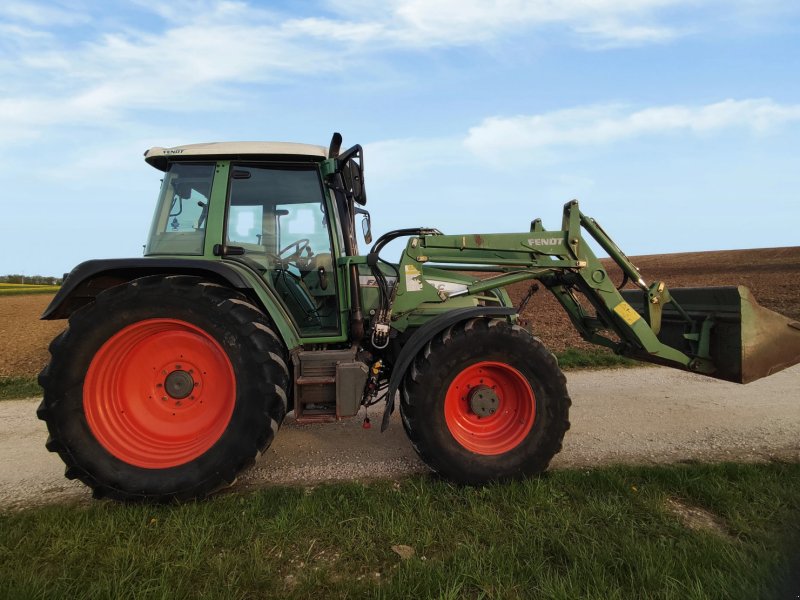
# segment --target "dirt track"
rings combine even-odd
[[[554,459],[553,468],[584,467],[613,463],[642,464],[722,460],[753,461],[775,459],[800,461],[800,365],[744,387],[664,368],[648,368],[568,373],[568,387],[574,403],[571,413],[572,428],[566,436],[563,452]],[[299,426],[289,416],[265,457],[241,477],[234,490],[273,484],[306,484],[324,481],[400,477],[427,470],[414,453],[395,414],[390,429],[383,435],[378,431],[379,411],[372,413],[374,427],[365,431],[358,419],[327,425]],[[89,499],[89,493],[81,484],[64,480],[61,459],[45,450],[46,427],[34,417],[38,399],[0,402],[0,507],[16,507],[45,502]]]

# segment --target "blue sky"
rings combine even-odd
[[[327,144],[334,130],[365,147],[367,187],[375,234],[397,227],[434,226],[448,233],[524,231],[535,216],[557,229],[563,202],[578,197],[585,212],[598,219],[628,254],[797,245],[800,241],[800,9],[798,2],[770,0],[433,0],[258,2],[181,1],[49,2],[5,0],[0,6],[0,167],[2,198],[0,273],[59,275],[85,259],[141,255],[161,175],[141,160],[145,148],[209,141],[270,140]]]

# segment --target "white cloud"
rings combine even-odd
[[[682,29],[657,26],[625,24],[615,19],[602,19],[585,26],[577,26],[574,31],[586,37],[586,41],[584,45],[591,49],[599,50],[618,47],[668,42],[687,33],[687,29]]]
[[[90,21],[88,14],[78,11],[38,2],[26,1],[22,2],[11,0],[4,0],[0,7],[0,19],[27,23],[34,26],[46,26],[67,27],[86,23]]]
[[[40,41],[51,37],[49,33],[25,26],[17,24],[0,23],[0,35],[7,41],[12,41],[18,43],[22,43],[34,41]]]
[[[173,22],[185,22],[188,16],[192,21],[208,13],[217,14],[228,11],[246,8],[246,3],[227,0],[172,0],[168,2],[154,2],[150,0],[131,0],[132,3],[142,9],[153,13],[165,20]]]
[[[248,10],[244,5],[224,2],[212,5],[213,10],[186,13],[181,21],[156,34],[133,30],[108,32],[93,40],[79,45],[46,43],[32,50],[29,43],[17,60],[3,60],[0,67],[9,82],[4,93],[0,93],[0,128],[6,140],[34,138],[42,134],[44,128],[57,125],[105,126],[123,119],[130,110],[144,108],[183,112],[232,106],[226,85],[268,81],[288,75],[317,73],[331,67],[332,39],[324,39],[324,31],[320,29],[316,43],[309,39],[309,31],[297,31],[294,22],[273,22],[268,13]],[[31,38],[30,30],[19,30],[19,34]]]
[[[680,29],[652,23],[660,10],[688,5],[690,0],[497,0],[490,2],[483,0],[395,0],[385,3],[367,3],[362,0],[346,2],[335,1],[328,4],[332,10],[350,19],[365,19],[383,24],[382,39],[398,45],[420,47],[471,45],[491,41],[511,34],[558,25],[581,36],[622,45],[662,42],[680,35]],[[714,4],[714,0],[705,0],[692,5]]]
[[[109,28],[109,22],[99,18],[89,27],[96,35],[79,41],[59,34],[61,27],[89,22],[86,14],[56,6],[10,1],[0,6],[1,30],[8,34],[5,51],[0,43],[0,75],[5,81],[0,97],[0,128],[6,141],[40,138],[49,127],[79,125],[104,127],[122,122],[136,110],[152,109],[185,113],[215,109],[243,102],[242,86],[303,78],[346,68],[363,68],[364,62],[379,60],[382,53],[392,50],[483,44],[522,32],[534,34],[544,27],[559,26],[573,33],[585,46],[599,48],[622,45],[666,42],[686,31],[661,18],[663,12],[680,9],[690,0],[392,0],[385,4],[356,0],[332,0],[313,17],[292,17],[243,2],[218,0],[176,0],[167,4],[137,0],[136,4],[162,18],[164,28],[156,33],[133,28]],[[507,127],[506,119],[486,122],[473,133],[480,137],[482,129]],[[703,7],[719,7],[719,0],[701,0]],[[730,0],[733,6],[748,5],[753,0]],[[534,137],[549,134],[534,128]],[[522,119],[527,131],[533,126]],[[547,117],[558,120],[558,113]]]
[[[371,181],[379,181],[391,182],[392,185],[399,180],[414,180],[422,170],[464,163],[464,159],[461,141],[458,137],[449,138],[448,137],[421,139],[417,138],[389,139],[365,144],[364,148],[366,159],[365,169]]]
[[[619,105],[583,106],[534,115],[521,115],[510,117],[490,116],[462,136],[392,139],[373,142],[364,145],[368,161],[367,169],[371,180],[389,182],[416,177],[420,171],[450,166],[463,166],[477,159],[486,164],[497,166],[535,161],[540,165],[558,163],[558,150],[580,147],[603,145],[643,136],[672,135],[683,133],[706,136],[733,129],[744,129],[756,134],[767,133],[783,125],[800,121],[800,104],[780,104],[768,98],[735,100],[731,99],[700,106],[669,105],[635,109]]]
[[[753,99],[737,100],[729,99],[721,102],[700,106],[671,105],[634,110],[621,106],[593,106],[572,108],[534,115],[522,115],[510,117],[491,116],[477,126],[470,129],[463,145],[476,156],[497,162],[536,151],[568,146],[581,146],[610,143],[639,136],[680,132],[705,134],[731,128],[743,128],[759,133],[789,122],[800,121],[800,104],[779,104],[770,99]]]

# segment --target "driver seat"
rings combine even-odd
[[[302,280],[297,276],[286,270],[273,270],[272,275],[273,284],[275,289],[301,329],[309,326],[314,327],[320,327],[321,325],[318,307],[312,295]]]

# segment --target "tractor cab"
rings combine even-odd
[[[147,162],[165,173],[145,252],[145,256],[194,256],[234,262],[257,272],[286,311],[300,338],[320,338],[342,335],[339,278],[334,257],[359,254],[354,231],[356,210],[368,218],[368,213],[353,204],[365,202],[360,147],[349,150],[339,159],[336,146],[327,151],[321,146],[281,143],[235,142],[149,149],[146,154]]]

